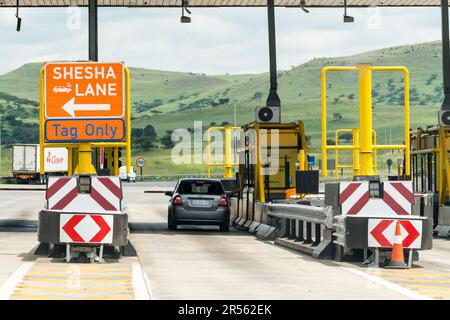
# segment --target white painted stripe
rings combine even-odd
[[[34,264],[34,262],[32,261],[28,261],[23,263],[7,280],[0,289],[0,300],[6,300],[10,299],[10,298],[14,292],[15,289],[20,282],[29,271]]]
[[[105,185],[96,179],[92,181],[92,187],[107,200],[110,204],[114,206],[114,207],[117,211],[120,210],[120,199],[115,196]]]
[[[48,199],[49,207],[50,208],[51,208],[56,204],[74,188],[77,186],[77,182],[76,178],[72,178],[72,179],[56,192],[53,196]]]
[[[417,300],[432,300],[432,298],[427,296],[422,295],[403,287],[402,286],[383,279],[379,277],[369,274],[353,268],[347,267],[341,267],[341,269],[362,277],[372,282],[383,286],[398,293],[410,298]]]
[[[134,260],[132,264],[132,284],[134,291],[135,300],[151,300],[152,296],[149,282],[147,277],[138,260]]]
[[[397,189],[393,187],[391,183],[384,182],[384,192],[388,193],[394,200],[397,203],[406,211],[411,214],[412,209],[412,205],[411,204],[401,193],[397,191]],[[412,192],[412,190],[408,188],[407,184],[404,186]]]
[[[368,182],[359,182],[357,183],[349,183],[349,185],[352,184],[360,184],[360,186],[353,192],[351,196],[348,197],[346,201],[342,204],[342,215],[346,215],[350,209],[354,206],[359,199],[361,199],[364,194],[369,190],[369,186]]]

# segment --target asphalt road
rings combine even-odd
[[[29,222],[37,219],[37,214],[43,203],[44,191],[0,191],[0,299],[143,299],[147,298],[160,299],[395,299],[450,298],[450,243],[447,239],[435,241],[435,249],[421,254],[421,259],[412,270],[400,270],[370,269],[358,263],[338,263],[331,261],[319,261],[307,256],[275,245],[271,242],[259,240],[244,232],[232,229],[229,233],[222,233],[215,227],[183,227],[177,231],[168,231],[166,226],[167,208],[167,198],[162,194],[143,193],[151,188],[171,189],[172,183],[140,183],[124,184],[126,203],[132,229],[131,240],[138,252],[138,258],[124,258],[119,261],[107,261],[103,264],[90,265],[66,264],[57,259],[37,258],[32,254],[37,244],[35,229],[31,228],[6,228],[1,226],[6,219]],[[74,272],[78,281],[76,286],[70,285]]]

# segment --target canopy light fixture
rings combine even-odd
[[[353,23],[354,21],[354,17],[347,15],[347,0],[344,0],[344,23]]]
[[[180,22],[183,23],[191,23],[191,18],[188,16],[184,16],[185,10],[190,16],[191,12],[187,7],[188,5],[188,1],[186,0],[182,0],[182,15],[180,19]]]
[[[307,8],[306,10],[306,5],[305,0],[301,0],[300,4],[301,10],[305,12],[305,13],[309,13],[310,12]]]
[[[16,31],[19,32],[21,29],[21,23],[22,19],[23,18],[19,17],[19,0],[17,0],[16,7],[16,15],[15,15],[17,19]]]

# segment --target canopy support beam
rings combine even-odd
[[[450,55],[449,32],[449,17],[448,0],[441,0],[442,27],[442,50],[443,72],[443,82],[444,96],[444,100],[441,107],[441,110],[450,110]]]
[[[276,107],[280,107],[280,99],[277,92],[277,75],[276,52],[276,44],[275,23],[274,0],[267,0],[268,18],[268,27],[269,49],[270,75],[270,85],[269,94],[266,103],[267,106]]]
[[[89,60],[94,61],[98,61],[98,4],[97,0],[89,0],[89,9],[88,7],[89,13],[88,23],[89,33]]]

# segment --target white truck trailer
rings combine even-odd
[[[38,144],[17,144],[12,146],[12,173],[17,183],[29,183],[33,182],[38,183],[45,183],[47,175],[63,175],[67,174],[68,168],[68,152],[67,148],[45,148],[44,153],[44,166],[45,176],[40,176],[40,155],[39,157],[40,147]]]

